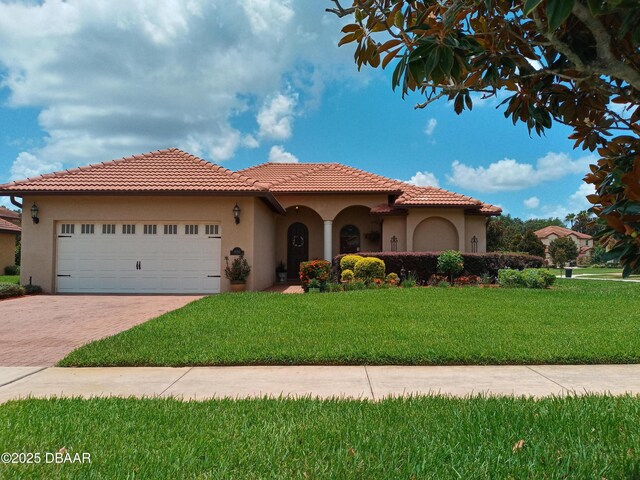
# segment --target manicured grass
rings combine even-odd
[[[73,352],[59,363],[63,366],[169,365],[308,364],[524,364],[547,363],[640,363],[640,286],[632,283],[597,281],[561,280],[552,290],[461,288],[419,288],[297,295],[267,293],[225,294],[205,298],[112,337],[89,344]]]
[[[378,478],[421,479],[550,478],[593,479],[639,478],[640,472],[640,431],[637,427],[640,410],[639,397],[595,397],[542,399],[485,398],[457,399],[429,397],[368,402],[358,401],[271,400],[216,401],[183,403],[175,400],[96,399],[90,400],[26,400],[0,406],[0,447],[7,452],[55,452],[64,447],[68,453],[91,453],[91,464],[0,465],[0,478],[170,478],[369,479]]]
[[[19,279],[20,279],[19,275],[0,275],[0,283],[10,283],[19,284]]]
[[[591,278],[596,278],[596,277],[604,279],[615,278],[622,278],[622,268],[607,268],[585,267],[586,268],[577,267],[573,269],[573,276],[587,275]],[[550,269],[557,275],[565,276],[565,269]],[[628,278],[635,279],[640,279],[640,275],[632,275]]]

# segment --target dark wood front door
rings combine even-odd
[[[308,260],[309,253],[308,244],[308,228],[303,223],[297,222],[290,225],[287,236],[287,259],[288,279],[299,279],[299,266],[301,262]]]

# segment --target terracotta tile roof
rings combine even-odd
[[[403,194],[396,200],[396,205],[409,206],[457,206],[481,208],[482,202],[476,199],[435,187],[423,187],[406,185],[408,188],[404,189]]]
[[[17,221],[21,221],[21,216],[20,214],[0,205],[0,218],[9,219],[13,219]]]
[[[407,215],[407,210],[403,208],[399,208],[392,205],[386,204],[381,204],[371,208],[370,213],[376,215],[391,215],[389,216],[398,215]]]
[[[12,223],[1,218],[0,219],[0,232],[4,233],[9,232],[21,233],[21,228],[18,226]]]
[[[27,193],[44,192],[58,193],[91,192],[223,192],[268,192],[267,186],[254,179],[213,164],[175,148],[167,149],[53,173],[0,185],[0,193],[9,194],[13,192]]]
[[[487,215],[500,215],[502,212],[502,208],[490,204],[484,203],[483,203],[481,209],[480,207],[479,213]]]
[[[538,238],[545,238],[552,234],[554,234],[559,237],[564,237],[569,235],[573,235],[582,239],[589,240],[593,238],[589,235],[574,231],[563,227],[557,226],[548,226],[534,232]]]
[[[353,192],[373,192],[400,193],[406,184],[368,172],[337,163],[265,163],[260,165],[241,170],[238,173],[255,178],[269,185],[270,192],[279,193],[295,193],[299,192],[310,193]]]

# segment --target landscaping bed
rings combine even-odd
[[[0,405],[0,444],[7,452],[44,452],[90,453],[91,464],[0,464],[1,478],[301,478],[407,478],[576,478],[636,478],[640,473],[640,431],[637,427],[640,404],[639,397],[589,396],[545,399],[421,397],[374,402],[350,400],[224,400],[201,402],[182,402],[171,399],[24,400]]]
[[[465,288],[397,288],[304,295],[284,295],[273,293],[224,294],[205,298],[114,336],[81,347],[60,362],[60,366],[143,366],[330,364],[358,365],[371,364],[437,365],[442,364],[525,364],[640,363],[640,339],[638,335],[640,300],[637,283],[559,280],[552,289]]]

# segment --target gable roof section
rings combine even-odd
[[[198,192],[202,193],[225,192],[268,192],[267,186],[253,179],[211,163],[177,149],[172,148],[57,172],[0,185],[0,193],[8,194],[17,193],[78,193],[177,192]]]
[[[405,184],[401,182],[351,167],[336,163],[265,163],[237,172],[268,184],[270,191],[277,193],[358,193],[367,192],[400,194]]]
[[[8,221],[1,218],[0,219],[0,232],[3,233],[20,233],[22,229],[18,226]]]
[[[591,236],[583,233],[574,231],[563,227],[557,226],[548,226],[533,232],[539,238],[545,238],[552,234],[554,234],[559,237],[565,237],[570,235],[574,235],[578,238],[588,240],[593,238]]]
[[[20,221],[22,216],[18,213],[7,208],[3,206],[0,206],[0,218],[16,220],[14,221]]]

